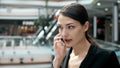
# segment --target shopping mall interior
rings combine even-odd
[[[57,20],[56,15],[58,10],[59,10],[65,5],[72,3],[79,3],[83,5],[84,5],[87,10],[89,17],[90,25],[89,32],[90,34],[95,40],[99,45],[102,48],[115,51],[119,61],[120,62],[120,15],[120,0],[0,0],[0,68],[34,68],[51,68],[52,62],[54,56],[53,45],[53,40],[54,36],[58,33],[57,24]]]

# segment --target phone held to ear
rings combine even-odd
[[[64,42],[63,38],[61,38],[61,41]]]

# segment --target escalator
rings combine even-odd
[[[49,22],[50,23],[52,23],[47,27],[46,25],[45,32],[43,31],[45,30],[38,29],[38,32],[35,33],[35,37],[36,36],[34,40],[33,41],[33,45],[36,45],[42,42],[38,42],[44,38],[45,38],[45,40],[48,40],[51,35],[51,30],[53,32],[55,30],[52,30],[58,28],[56,26],[56,22],[58,21],[54,20]],[[44,37],[44,35],[45,35],[45,36]]]

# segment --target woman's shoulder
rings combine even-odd
[[[106,49],[93,45],[90,46],[92,47],[90,47],[94,54],[99,55],[109,55],[113,53],[114,53],[114,51]]]
[[[91,45],[89,52],[90,50],[92,55],[93,55],[92,58],[94,58],[92,61],[94,60],[95,63],[94,64],[98,63],[102,65],[103,67],[104,68],[106,65],[107,67],[111,66],[111,68],[118,68],[119,66],[119,62],[117,57],[115,53],[115,51],[105,49],[98,47],[94,45]],[[90,58],[90,55],[89,56]],[[99,66],[99,65],[98,64],[98,66]]]
[[[116,54],[115,51],[102,48],[98,47],[94,45],[91,46],[91,52],[93,53],[90,53],[94,55],[94,59],[102,61],[102,60],[105,61],[106,60],[107,61],[114,61],[114,60],[118,62],[118,59]],[[112,59],[113,60],[111,60],[111,59]]]

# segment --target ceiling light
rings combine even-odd
[[[98,1],[97,6],[101,6],[101,3],[99,2]]]
[[[120,3],[120,0],[117,0],[118,3]]]
[[[105,7],[105,11],[108,11],[110,9],[106,8]]]

